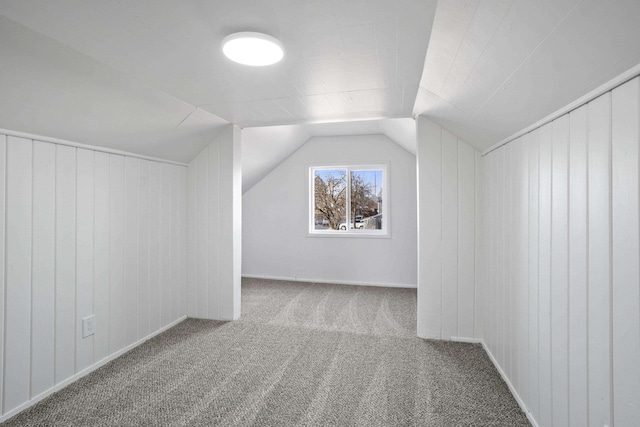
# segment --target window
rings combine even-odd
[[[386,181],[387,177],[386,166],[382,165],[369,165],[365,166],[344,166],[310,167],[310,233],[324,235],[354,235],[373,236],[388,235],[387,185]]]

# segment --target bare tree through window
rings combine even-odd
[[[313,183],[312,187],[313,219],[312,231],[344,231],[357,232],[354,230],[384,230],[383,214],[385,169],[376,167],[367,167],[359,168],[341,167],[339,168],[311,168]]]
[[[347,171],[343,169],[335,169],[333,170],[316,170],[314,174],[314,191],[316,218],[316,224],[322,229],[327,226],[332,230],[338,230],[340,223],[346,221],[346,208]]]

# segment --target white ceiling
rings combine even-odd
[[[28,0],[20,1],[0,1],[0,68],[3,77],[0,127],[109,146],[184,161],[191,158],[203,144],[191,141],[204,134],[210,141],[212,129],[227,121],[242,127],[411,116],[425,57],[437,0],[217,0],[64,1]],[[229,61],[221,54],[221,40],[230,33],[243,30],[261,31],[279,38],[286,48],[285,60],[272,67],[246,67]]]
[[[242,151],[243,193],[251,188],[278,165],[291,155],[311,138],[317,136],[331,136],[383,134],[410,152],[415,155],[416,149],[416,132],[415,121],[409,117],[402,119],[391,119],[314,124],[259,127],[250,127],[242,130]]]
[[[412,0],[147,0],[125,1],[75,0],[0,0],[0,128],[29,132],[184,162],[191,160],[229,122],[243,127],[244,177],[249,187],[316,133],[383,133],[412,152],[416,129],[408,130],[407,122],[387,120],[425,114],[482,150],[544,117],[640,62],[640,0],[440,0]],[[264,69],[236,65],[221,55],[220,42],[228,33],[245,30],[262,31],[281,39],[286,51],[284,62]],[[349,122],[344,124],[309,125],[327,122]]]
[[[549,115],[627,70],[640,63],[640,0],[448,0],[439,1],[414,113],[430,115],[434,120],[480,149],[485,149]]]
[[[227,122],[173,96],[153,88],[142,81],[110,67],[0,15],[0,128],[59,138],[179,161],[189,161],[218,134],[218,127]]]

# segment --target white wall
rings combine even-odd
[[[0,305],[0,341],[3,345],[1,401],[4,418],[107,360],[186,315],[186,199],[187,171],[185,167],[92,150],[16,137],[0,135],[0,252],[0,295],[6,297]],[[82,339],[82,317],[96,314],[96,334]]]
[[[242,225],[242,192],[240,130],[236,126],[228,125],[213,142],[188,164],[189,208],[189,267],[188,290],[188,317],[224,320],[233,320],[240,317],[240,305]]]
[[[479,153],[469,145],[425,117],[419,116],[417,120],[418,209],[419,232],[418,267],[418,336],[424,338],[449,339],[476,338],[476,323],[475,300],[478,296],[476,290],[476,231],[475,222],[477,206],[476,200],[477,184],[476,175],[479,171]]]
[[[486,266],[482,279],[487,288],[481,305],[484,322],[484,341],[515,391],[540,426],[636,426],[640,417],[640,287],[639,171],[640,78],[636,78],[610,92],[488,154],[483,160],[486,173],[484,222]]]
[[[398,285],[416,287],[416,200],[415,157],[385,136],[379,135],[362,136],[314,137],[243,195],[243,275],[338,283]],[[391,230],[391,238],[339,237],[309,236],[309,167],[313,165],[354,164],[375,164],[388,163]]]

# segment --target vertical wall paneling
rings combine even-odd
[[[589,381],[589,425],[598,426],[611,423],[610,392],[611,375],[610,364],[610,250],[610,202],[611,94],[607,93],[588,104],[588,172],[589,176],[588,193],[588,261],[589,293],[588,297],[589,339],[588,353],[589,367],[588,375]]]
[[[491,207],[491,199],[489,195],[489,189],[492,182],[491,175],[493,168],[492,169],[493,156],[483,157],[481,161],[482,167],[482,196],[481,200],[482,210],[480,218],[482,221],[481,225],[482,231],[481,250],[479,255],[481,263],[482,281],[480,290],[479,304],[476,311],[482,313],[478,320],[482,326],[482,336],[486,340],[487,345],[491,345],[492,340],[490,339],[492,332],[489,313],[490,307],[490,302],[491,275],[493,271],[491,267],[491,249],[492,239],[487,238],[490,236],[492,221],[488,220],[492,212]]]
[[[241,182],[240,131],[236,126],[229,126],[221,135],[219,142],[219,151],[218,168],[220,172],[219,183],[220,193],[218,231],[220,243],[218,247],[218,274],[219,303],[218,310],[220,318],[226,320],[237,319],[240,315],[241,243],[241,201],[242,197]]]
[[[171,190],[172,186],[171,179],[171,166],[167,164],[162,164],[160,174],[160,273],[160,304],[161,326],[167,325],[171,320],[171,301],[172,297],[171,288],[171,220]]]
[[[509,302],[508,313],[509,319],[516,319],[516,312],[519,308],[520,288],[518,280],[518,253],[519,235],[518,231],[519,221],[517,208],[519,207],[518,198],[519,182],[520,172],[518,168],[520,144],[519,140],[511,143],[510,161],[512,165],[511,169],[509,189],[509,226],[509,244],[508,248],[509,278],[507,286],[510,290],[509,295]],[[520,323],[509,321],[509,341],[512,384],[517,391],[520,387],[519,380],[519,352],[518,339]]]
[[[489,279],[489,287],[487,295],[489,315],[489,321],[491,333],[490,338],[490,348],[495,357],[501,357],[497,349],[497,343],[499,339],[498,323],[496,319],[497,313],[497,284],[499,277],[499,269],[495,268],[491,268]],[[489,194],[490,216],[494,218],[498,218],[499,211],[497,206],[498,200],[498,194],[501,188],[498,184],[498,169],[495,167],[491,167],[489,188],[492,188]],[[491,265],[494,266],[498,265],[498,255],[499,219],[491,224],[488,234],[491,238],[489,248],[489,254]],[[496,156],[491,157],[492,166],[498,162],[498,157],[496,152]]]
[[[512,187],[512,213],[514,232],[514,241],[512,249],[513,278],[512,280],[515,292],[511,319],[518,319],[514,323],[512,342],[515,349],[514,356],[514,374],[517,379],[516,386],[518,393],[524,393],[524,386],[526,379],[523,371],[527,365],[526,358],[527,353],[528,327],[527,317],[528,305],[528,296],[526,259],[528,255],[525,245],[525,235],[528,225],[528,194],[523,190],[528,180],[528,164],[525,160],[524,138],[518,138],[514,150],[514,183]]]
[[[150,237],[149,230],[150,226],[149,193],[149,166],[150,162],[146,160],[139,160],[138,175],[138,266],[137,285],[138,283],[137,314],[138,335],[136,339],[141,339],[147,336],[150,331],[150,288],[149,274],[150,262],[150,248],[149,241]]]
[[[446,214],[442,216],[442,322],[442,339],[449,339],[457,335],[458,301],[457,302],[458,290],[458,216]],[[442,136],[442,212],[458,212],[458,172],[457,168],[458,148],[457,137],[443,129]]]
[[[177,218],[177,203],[175,203],[175,195],[177,191],[177,174],[176,168],[170,167],[170,201],[170,243],[169,247],[170,253],[170,269],[171,267],[170,279],[172,283],[177,283],[177,263],[178,259],[177,248],[178,240],[176,223],[175,219]],[[170,302],[170,308],[169,312],[171,321],[175,320],[177,317],[179,298],[178,292],[179,288],[173,286],[170,290],[171,299]]]
[[[480,203],[484,202],[488,216],[498,212],[493,203],[498,198],[492,199],[480,183],[484,173],[487,186],[492,187],[499,179],[481,171],[483,160],[472,147],[451,133],[424,117],[417,119],[418,221],[418,336],[426,338],[457,339],[478,337],[481,316],[476,306],[489,294],[486,302],[493,305],[493,283],[487,275],[482,294],[477,289],[480,285],[485,263],[491,260],[497,247],[481,247]],[[488,324],[498,320],[491,318],[481,320]]]
[[[189,237],[188,228],[189,214],[190,214],[188,202],[188,172],[186,167],[179,167],[179,197],[178,204],[180,208],[180,216],[178,220],[180,227],[179,235],[180,241],[179,253],[180,257],[180,277],[179,282],[182,286],[180,293],[180,311],[179,315],[183,316],[187,315],[188,284],[189,280],[188,271],[188,245]]]
[[[125,195],[124,208],[125,212],[124,217],[124,305],[125,314],[124,319],[125,346],[132,344],[137,340],[138,336],[138,247],[138,204],[139,198],[138,167],[139,159],[129,157],[125,157],[125,170],[124,189]]]
[[[502,249],[503,277],[501,286],[502,304],[501,310],[502,314],[501,321],[504,327],[503,349],[504,359],[504,368],[507,375],[515,381],[513,374],[513,368],[511,340],[511,336],[513,329],[513,325],[509,321],[514,291],[511,280],[512,273],[511,254],[511,250],[513,231],[512,232],[513,223],[511,205],[512,207],[512,198],[513,176],[514,170],[513,157],[514,145],[510,144],[505,147],[505,162],[509,165],[505,170],[505,174],[503,182],[504,190],[503,199],[504,203],[502,206],[504,222],[502,232]]]
[[[509,239],[511,223],[510,213],[510,199],[511,177],[513,166],[511,159],[512,145],[506,145],[503,150],[503,160],[505,163],[504,174],[501,175],[500,184],[502,191],[502,196],[500,200],[501,225],[500,232],[501,237],[500,250],[501,279],[499,283],[499,296],[500,306],[498,311],[500,320],[499,321],[502,327],[501,338],[501,348],[499,351],[502,358],[502,366],[509,377],[511,377],[511,350],[509,345],[510,339],[511,324],[508,321],[508,313],[510,308],[511,290],[509,283],[510,270],[511,266],[509,260],[509,247],[510,243]]]
[[[484,201],[480,218],[484,237],[482,245],[486,254],[482,276],[483,295],[476,309],[482,313],[482,339],[538,426],[632,426],[640,419],[640,254],[640,76],[484,156]]]
[[[10,136],[0,135],[0,295],[0,419],[4,420],[17,410],[50,394],[59,386],[95,368],[127,346],[136,343],[186,315],[186,275],[187,167],[138,159],[132,156],[109,154],[92,149]],[[83,319],[95,314],[95,333],[83,339]],[[160,317],[161,280],[167,300],[162,323]],[[168,266],[168,274],[161,278],[162,265]],[[160,222],[160,211],[168,212]]]
[[[458,261],[457,265],[458,289],[457,299],[458,303],[458,326],[457,337],[474,337],[475,297],[475,273],[474,269],[475,247],[474,225],[475,221],[475,150],[466,144],[458,142],[458,157],[457,161],[458,179]]]
[[[5,275],[6,271],[5,264],[6,259],[5,244],[0,244],[0,414],[3,410],[4,394],[2,384],[4,384],[4,362],[5,322],[5,289],[6,291]],[[6,145],[7,143],[5,135],[0,135],[0,242],[5,242],[6,232],[6,175]]]
[[[76,327],[76,372],[80,372],[93,364],[94,336],[83,338],[83,328],[82,319],[94,314],[94,273],[93,269],[94,247],[94,150],[77,149],[77,222],[76,227],[77,231],[76,242],[76,313],[75,317]]]
[[[487,237],[492,236],[493,225],[494,221],[490,219],[493,212],[493,200],[489,189],[493,183],[494,161],[495,156],[487,156],[482,159],[483,167],[483,183],[484,187],[482,204],[484,211],[482,216],[483,222],[482,258],[483,266],[482,303],[479,307],[482,312],[483,337],[489,349],[493,347],[493,336],[494,332],[491,313],[492,305],[491,303],[494,271],[493,266],[493,251],[494,239]]]
[[[175,203],[173,203],[173,196],[175,191],[174,168],[167,164],[167,180],[168,184],[167,191],[167,198],[168,202],[167,207],[167,228],[168,243],[167,250],[167,261],[168,265],[167,271],[169,280],[169,284],[166,289],[168,297],[167,311],[168,323],[174,319],[175,305],[176,305],[174,288],[169,285],[175,281],[175,270],[174,265],[175,257],[175,245],[176,241],[174,233]]]
[[[613,90],[612,95],[612,228],[612,265],[613,271],[612,302],[613,394],[614,423],[621,426],[637,424],[640,419],[640,240],[639,207],[639,173],[638,169],[640,133],[640,77],[636,78]]]
[[[495,273],[493,277],[492,292],[492,301],[493,309],[492,322],[494,330],[494,353],[499,363],[503,364],[503,353],[502,342],[504,327],[500,320],[501,313],[499,312],[502,296],[500,292],[503,268],[502,259],[502,226],[503,222],[501,204],[504,187],[504,169],[496,169],[493,177],[494,187],[493,202],[494,216],[497,220],[493,227],[492,233],[495,235],[495,243],[492,248],[495,268]],[[496,160],[499,162],[504,161],[504,149],[497,153]]]
[[[496,345],[496,341],[497,331],[495,319],[496,313],[496,305],[495,296],[497,269],[495,268],[497,256],[497,238],[491,238],[488,243],[488,262],[491,266],[488,272],[487,285],[487,309],[488,339],[491,352],[497,356]],[[497,156],[491,156],[488,161],[490,165],[488,169],[488,188],[492,188],[496,190],[487,190],[488,217],[493,218],[487,221],[489,225],[487,235],[495,237],[497,212],[496,206],[497,200],[497,193],[496,179],[497,169],[494,164],[497,162]]]
[[[110,323],[110,353],[114,353],[125,346],[125,328],[124,263],[124,216],[125,204],[124,199],[125,173],[124,156],[111,154],[110,159],[110,222],[109,226],[110,236],[110,309],[109,315]]]
[[[149,295],[149,307],[150,329],[155,330],[161,327],[161,316],[160,305],[161,303],[160,274],[160,178],[161,164],[151,161],[149,169],[149,226],[150,248],[149,273],[150,282]]]
[[[497,272],[495,293],[496,305],[496,317],[495,321],[498,328],[496,343],[497,345],[497,358],[503,367],[508,369],[505,357],[505,339],[507,326],[504,321],[506,296],[505,287],[507,265],[506,264],[505,237],[507,233],[506,197],[508,185],[508,180],[509,166],[498,170],[496,179],[497,197],[496,208],[498,223],[496,227],[497,245],[496,249],[497,265]],[[507,146],[498,153],[500,162],[510,166],[507,162],[507,155],[508,153]]]
[[[207,287],[208,291],[208,315],[212,318],[220,318],[220,290],[218,284],[221,279],[221,249],[219,244],[211,244],[214,242],[220,242],[220,228],[222,224],[221,217],[221,211],[222,207],[219,202],[223,196],[223,190],[221,187],[221,172],[220,168],[221,150],[221,144],[211,144],[207,151],[207,158],[205,162],[207,166],[207,183],[205,186],[208,190],[206,197],[207,203],[208,214],[207,237],[208,247],[207,251],[209,267],[208,268],[208,283]]]
[[[484,172],[483,161],[480,153],[474,150],[474,233],[474,283],[475,287],[474,292],[474,326],[473,337],[481,337],[484,333],[484,329],[482,315],[482,297],[485,291],[484,287],[486,282],[485,273],[485,252],[483,244],[484,229],[483,224],[483,211],[485,203],[484,194]]]
[[[418,336],[425,338],[439,338],[441,334],[442,323],[441,318],[442,310],[441,304],[442,292],[441,286],[442,276],[441,266],[442,260],[442,237],[441,233],[442,217],[442,159],[441,128],[425,118],[418,117],[417,122],[418,200],[418,231],[419,235],[418,242],[419,247],[418,266],[418,303],[417,307],[418,325]]]
[[[180,261],[181,257],[180,248],[180,244],[181,240],[179,222],[180,217],[179,194],[179,186],[180,172],[178,167],[172,166],[172,221],[171,225],[172,231],[172,278],[174,286],[172,286],[173,295],[172,304],[172,321],[177,320],[182,314],[180,307],[180,303],[182,287],[181,284],[183,280],[180,276]]]
[[[198,216],[199,212],[195,207],[198,206],[196,176],[197,164],[197,160],[193,160],[187,169],[188,177],[188,254],[197,254],[198,243],[196,220]],[[198,264],[196,256],[188,256],[188,262],[187,316],[192,317],[197,317],[198,299]]]
[[[539,271],[538,281],[539,285],[539,350],[538,355],[539,361],[540,415],[539,419],[542,425],[552,425],[552,408],[553,392],[551,380],[551,305],[551,196],[552,176],[551,171],[553,130],[551,126],[541,128],[540,138],[539,189]]]
[[[551,128],[553,132],[552,145],[552,201],[551,268],[551,363],[553,398],[552,405],[553,425],[568,425],[568,315],[569,311],[568,300],[568,170],[569,116],[565,115],[555,120],[552,124]]]
[[[518,351],[519,361],[518,365],[519,379],[518,393],[525,402],[529,402],[529,371],[530,367],[529,334],[530,330],[529,319],[529,242],[528,238],[529,232],[529,144],[531,135],[527,134],[519,139],[519,154],[518,169],[519,177],[517,190],[518,194],[518,217],[520,222],[518,232],[518,245],[516,249],[518,256],[516,260],[518,267],[517,281],[520,287],[519,298],[519,303],[516,309],[519,317]]]
[[[195,238],[197,243],[197,292],[197,301],[196,316],[202,318],[208,318],[209,314],[208,309],[209,305],[209,288],[208,284],[209,278],[208,230],[208,182],[207,171],[209,147],[199,154],[195,160],[196,180],[197,226],[197,230]]]
[[[195,260],[195,273],[192,277],[189,313],[195,312],[197,317],[224,320],[234,320],[240,316],[241,243],[241,201],[242,197],[241,182],[240,131],[236,126],[228,125],[215,139],[189,163],[189,204],[195,207],[196,212],[192,219],[190,259]],[[197,296],[193,302],[194,291]]]
[[[110,157],[108,153],[94,152],[94,234],[93,238],[94,244],[94,258],[93,262],[94,268],[94,313],[96,317],[96,331],[93,339],[94,343],[94,364],[109,356],[110,340],[110,303],[110,246],[109,242],[110,236]]]
[[[32,211],[32,141],[22,138],[8,137],[7,143],[6,172],[6,265],[5,304],[4,401],[3,408],[5,412],[13,409],[29,399],[30,387],[30,372],[31,340],[24,337],[30,337],[31,319],[31,277]]]
[[[539,382],[539,282],[539,200],[538,196],[539,188],[540,130],[536,130],[529,134],[528,148],[529,160],[529,216],[528,239],[529,246],[528,257],[529,302],[529,403],[528,407],[535,419],[539,419],[539,397],[540,393]]]
[[[232,221],[231,233],[228,237],[231,243],[231,251],[233,258],[232,263],[232,268],[228,272],[233,285],[226,297],[231,300],[232,310],[222,314],[229,319],[238,319],[241,315],[242,245],[242,218],[243,212],[242,183],[242,156],[241,131],[239,127],[233,125],[232,130],[232,138],[229,151],[233,158],[232,167],[230,172],[227,176],[231,190],[231,208],[227,215]]]
[[[175,246],[177,242],[177,239],[175,235],[175,225],[174,221],[176,217],[176,212],[174,200],[174,196],[176,189],[175,176],[175,172],[174,168],[170,166],[168,169],[169,181],[169,186],[168,190],[169,194],[168,217],[169,218],[168,227],[169,243],[168,248],[169,260],[168,258],[169,268],[169,278],[171,283],[174,283],[176,279],[176,271],[175,264],[177,260]],[[177,288],[169,286],[167,290],[169,297],[169,301],[168,314],[170,321],[174,321],[174,316],[177,308],[176,289]]]
[[[489,188],[493,189],[488,192],[490,215],[492,217],[488,234],[493,237],[490,241],[489,250],[489,255],[491,268],[488,280],[488,318],[490,333],[490,348],[492,353],[496,358],[500,356],[497,349],[498,336],[499,332],[496,319],[497,313],[497,303],[496,299],[497,291],[497,286],[499,270],[496,268],[498,257],[498,251],[499,233],[497,225],[498,211],[497,205],[498,199],[498,193],[500,188],[497,177],[498,173],[498,168],[494,167],[498,160],[498,153],[490,158],[490,162],[492,166],[490,169]]]
[[[56,382],[61,381],[75,374],[76,320],[76,148],[57,144],[56,150],[56,290],[55,306],[56,310],[55,333],[55,372]]]
[[[587,378],[587,244],[588,237],[587,223],[587,106],[583,106],[570,113],[569,174],[569,246],[570,250],[569,267],[569,367],[569,425],[577,427],[588,425]]]
[[[55,315],[54,306],[51,302],[55,299],[55,187],[56,180],[55,161],[56,145],[33,141],[33,205],[39,207],[33,211],[32,286],[32,347],[31,370],[31,397],[37,396],[54,385],[54,351],[55,347],[54,336]]]

